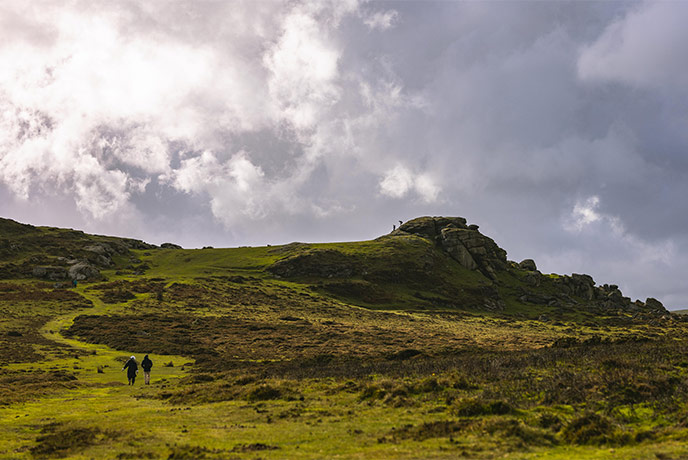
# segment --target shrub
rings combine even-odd
[[[515,408],[507,402],[499,400],[462,399],[455,406],[455,413],[460,416],[467,417],[471,417],[491,415],[504,415],[516,412]]]
[[[260,401],[278,399],[282,396],[282,391],[275,387],[265,384],[263,384],[255,388],[248,393],[246,397],[249,401]]]
[[[562,432],[562,436],[565,441],[575,444],[598,444],[626,442],[622,434],[615,433],[616,429],[614,425],[610,419],[596,413],[584,413],[570,421],[564,428]]]
[[[528,426],[518,420],[510,419],[497,419],[489,423],[485,426],[485,430],[492,435],[498,433],[503,437],[510,437],[518,439],[522,445],[537,446],[551,445],[557,441],[554,435],[541,429]]]
[[[562,426],[562,421],[557,415],[548,413],[544,413],[539,416],[537,421],[538,425],[542,428],[550,429],[556,432],[560,430]]]

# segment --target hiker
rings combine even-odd
[[[396,229],[396,224],[393,224],[393,231],[397,230]]]
[[[75,278],[72,282],[73,289],[74,288],[76,288],[78,283],[76,279]]]
[[[138,365],[136,361],[135,356],[131,356],[129,360],[127,361],[122,369],[128,368],[127,373],[128,380],[130,385],[134,385],[135,380],[138,370]]]
[[[143,370],[144,376],[144,383],[147,385],[151,384],[150,383],[150,371],[154,363],[150,360],[148,355],[145,355],[145,356],[141,363],[141,366]]]

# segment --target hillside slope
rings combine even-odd
[[[495,458],[654,458],[657,451],[671,459],[688,455],[686,421],[686,324],[681,316],[668,315],[658,301],[632,302],[612,286],[598,286],[586,275],[559,276],[540,273],[532,259],[513,263],[496,243],[462,218],[422,217],[372,241],[215,249],[182,249],[172,243],[159,247],[137,241],[0,220],[0,458],[254,458],[257,450],[262,458],[419,458]],[[151,386],[123,386],[122,360],[150,353],[155,364]]]

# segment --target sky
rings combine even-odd
[[[505,249],[510,260],[534,259],[543,273],[590,273],[598,284],[615,283],[631,298],[656,297],[671,309],[688,307],[688,59],[688,2],[560,1],[255,1],[7,1],[0,2],[0,216],[27,223],[81,229],[87,232],[138,238],[152,243],[175,242],[185,247],[258,245],[371,239],[391,231],[393,224],[423,215],[464,216]]]

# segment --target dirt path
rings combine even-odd
[[[137,361],[141,361],[147,350],[132,350],[122,351],[113,349],[105,345],[86,343],[74,338],[65,337],[63,333],[72,325],[76,317],[83,314],[94,315],[106,315],[121,312],[126,309],[126,305],[118,304],[106,304],[95,295],[82,287],[75,289],[79,294],[93,303],[93,307],[74,311],[56,318],[46,323],[40,331],[43,336],[52,341],[87,352],[87,356],[80,358],[78,365],[81,369],[95,371],[96,378],[88,372],[80,372],[80,378],[84,377],[89,381],[103,381],[104,373],[111,377],[114,370],[118,371],[118,380],[126,381],[126,375],[114,363],[121,363],[130,356],[136,356]],[[183,364],[194,362],[191,359],[179,356],[148,354],[154,363],[154,370],[152,375],[159,379],[163,378],[167,379],[183,377],[186,373]],[[98,368],[100,367],[102,371],[99,378]]]
[[[189,366],[194,360],[180,356],[148,354],[154,364],[151,375],[151,385],[145,386],[141,370],[134,386],[127,385],[126,371],[122,371],[123,362],[133,354],[140,363],[147,350],[118,351],[104,345],[86,343],[63,335],[64,331],[71,325],[76,317],[82,314],[101,315],[116,313],[126,309],[126,305],[106,305],[92,293],[78,287],[77,292],[94,303],[92,308],[81,309],[55,318],[44,325],[40,331],[43,336],[52,341],[77,349],[81,352],[39,362],[12,364],[5,367],[10,370],[26,372],[41,371],[63,371],[75,374],[80,387],[67,390],[58,388],[37,399],[0,408],[0,458],[35,458],[30,450],[47,427],[84,427],[101,431],[107,426],[121,426],[118,430],[136,432],[150,426],[147,420],[160,420],[162,416],[169,417],[169,406],[156,396],[161,389],[175,387],[177,380],[187,374]],[[114,458],[109,452],[100,454],[97,458]],[[23,391],[19,384],[15,390]]]

